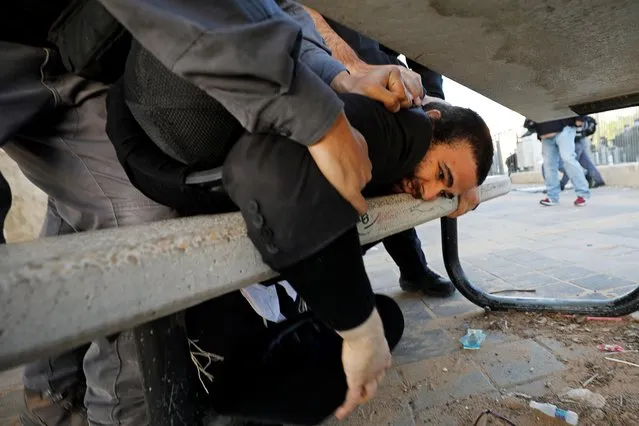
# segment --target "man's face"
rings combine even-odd
[[[433,200],[439,197],[451,198],[476,187],[476,164],[468,141],[461,140],[450,143],[438,143],[434,140],[425,156],[416,168],[413,176],[403,179],[400,184],[402,192],[410,193],[416,198],[420,198],[427,201]]]

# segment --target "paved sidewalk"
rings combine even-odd
[[[386,378],[376,399],[361,409],[342,425],[471,425],[483,409],[490,408],[511,417],[518,425],[558,424],[527,408],[523,400],[501,398],[512,391],[528,394],[540,400],[553,401],[564,386],[578,387],[595,371],[598,376],[588,388],[608,396],[608,404],[602,411],[566,403],[563,407],[572,408],[588,421],[579,424],[639,424],[639,388],[634,384],[639,378],[639,368],[601,364],[601,354],[596,352],[594,341],[607,342],[619,338],[619,343],[639,345],[637,326],[630,322],[605,324],[526,314],[486,314],[458,294],[450,299],[440,300],[405,294],[399,290],[397,269],[381,245],[367,253],[366,262],[375,290],[396,296],[404,310],[407,326],[404,338],[395,352],[393,369]],[[591,203],[582,209],[572,206],[574,193],[564,192],[561,205],[554,207],[541,207],[538,202],[542,195],[516,191],[487,203],[459,220],[460,256],[467,273],[474,282],[487,290],[535,289],[538,297],[608,298],[627,292],[639,285],[639,190],[604,187],[593,191]],[[19,379],[16,372],[0,373],[0,425],[4,425],[20,406]],[[418,227],[427,258],[434,269],[444,274],[438,221]],[[458,340],[468,326],[484,328],[489,337],[479,351],[462,351]],[[512,293],[522,297],[527,293]]]
[[[510,413],[518,425],[533,424],[563,424],[541,416],[518,401],[501,400],[510,392],[522,392],[538,399],[552,401],[564,386],[582,387],[576,378],[590,371],[582,365],[585,358],[601,357],[590,337],[594,335],[606,342],[606,333],[619,334],[597,324],[587,326],[566,324],[541,317],[522,314],[493,314],[486,318],[483,311],[457,294],[451,299],[440,300],[401,293],[398,284],[398,270],[381,245],[365,257],[374,287],[381,292],[392,294],[401,302],[406,318],[406,333],[394,355],[394,367],[375,401],[362,408],[342,425],[471,425],[482,410],[487,408]],[[591,203],[582,209],[572,206],[575,194],[565,191],[560,206],[544,207],[537,203],[544,195],[514,190],[508,195],[487,203],[459,220],[460,254],[466,273],[479,286],[489,291],[513,289],[535,289],[537,297],[609,299],[639,287],[639,191],[619,188],[601,188],[593,191]],[[441,255],[439,223],[433,222],[417,228],[430,266],[445,274]],[[590,424],[638,425],[639,387],[632,385],[626,393],[626,411],[621,411],[613,424],[604,418]],[[484,326],[489,337],[479,351],[463,351],[458,340],[468,327]],[[589,420],[603,415],[575,405],[573,409]],[[639,368],[618,374],[639,378]],[[546,330],[541,324],[554,324],[555,329]],[[570,330],[570,341],[565,339],[566,330]],[[596,391],[597,380],[588,388]],[[525,297],[531,293],[509,293]]]

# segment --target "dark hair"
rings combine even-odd
[[[424,106],[424,111],[433,110],[437,110],[441,112],[441,119],[431,119],[433,126],[432,144],[443,143],[453,143],[463,140],[470,144],[472,152],[476,165],[476,171],[477,185],[482,184],[486,178],[492,166],[494,151],[492,138],[488,127],[482,118],[473,110],[439,102],[431,102]]]

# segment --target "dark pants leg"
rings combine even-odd
[[[580,164],[583,168],[587,170],[587,174],[591,182],[596,185],[603,185],[606,183],[595,165],[592,161],[588,153],[589,141],[587,138],[581,138],[577,144],[576,142],[576,150],[577,158]]]
[[[421,246],[421,242],[414,228],[410,229],[388,237],[383,240],[384,246],[392,258],[399,268],[401,277],[407,280],[418,280],[423,276],[427,269],[427,262]]]
[[[224,357],[223,361],[216,362],[207,370],[214,376],[213,383],[205,381],[213,408],[219,413],[264,422],[309,425],[318,424],[335,411],[345,398],[347,386],[341,360],[341,339],[335,332],[325,325],[310,311],[278,324],[269,323],[268,328],[237,291],[207,302],[187,312],[187,325],[191,340],[198,340],[198,345],[204,350]],[[392,350],[397,345],[403,332],[404,322],[401,310],[395,301],[388,297],[376,295],[376,304],[384,325],[387,340]]]
[[[0,244],[5,244],[4,229],[4,223],[9,210],[11,206],[12,199],[11,192],[9,185],[2,174],[2,172],[0,169]]]
[[[12,140],[2,147],[18,164],[25,176],[51,198],[42,236],[53,236],[136,224],[174,217],[173,210],[149,200],[130,184],[105,131],[105,86],[65,72],[55,52],[0,41],[0,109],[9,113],[0,120],[0,141]],[[113,339],[97,339],[88,346],[31,364],[25,368],[25,387],[37,395],[48,395],[72,392],[73,388],[83,387],[86,377],[87,389],[84,399],[91,426],[112,424],[142,426],[147,424],[143,389],[137,360],[133,355],[132,331],[125,331]],[[52,406],[53,411],[32,413],[45,425],[69,424],[68,415]],[[31,406],[41,408],[36,399]]]

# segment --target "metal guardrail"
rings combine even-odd
[[[145,323],[195,305],[203,301],[276,275],[262,261],[246,234],[244,222],[239,212],[220,215],[195,217],[44,239],[0,247],[0,370],[5,369],[85,343],[98,336],[104,336]],[[456,200],[441,199],[433,202],[422,202],[403,194],[371,199],[369,213],[361,218],[358,225],[362,244],[369,243],[425,222],[445,216],[456,209]],[[503,177],[490,177],[481,188],[481,197],[483,201],[505,194],[510,190],[510,179]]]
[[[631,292],[612,299],[597,300],[589,299],[566,299],[531,297],[503,296],[490,294],[479,288],[467,278],[460,261],[458,251],[457,220],[442,217],[441,222],[442,249],[445,267],[449,276],[460,293],[470,301],[483,309],[496,311],[503,310],[510,310],[530,312],[554,312],[568,314],[579,314],[595,316],[610,316],[615,317],[629,314],[639,310],[639,286]]]

